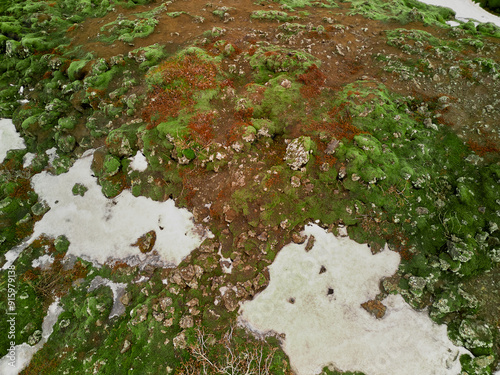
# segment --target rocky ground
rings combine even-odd
[[[126,194],[189,209],[204,241],[180,262],[159,249],[162,225],[144,229],[120,255],[119,247],[106,261],[84,249],[75,252],[76,241],[63,231],[33,238],[14,263],[18,289],[16,343],[36,344],[42,337],[42,322],[55,298],[63,309],[46,344],[37,352],[22,374],[144,374],[255,373],[286,374],[292,371],[279,334],[260,340],[237,324],[239,306],[269,286],[269,267],[282,247],[289,243],[315,242],[300,233],[312,221],[336,235],[346,234],[358,243],[368,243],[374,255],[386,244],[402,258],[397,273],[380,282],[380,294],[362,306],[382,320],[386,309],[382,302],[388,295],[399,294],[416,310],[424,309],[435,322],[447,324],[449,339],[473,353],[460,358],[463,374],[490,374],[496,370],[500,353],[500,270],[500,159],[499,111],[500,95],[500,28],[492,24],[460,23],[452,28],[445,22],[453,19],[453,12],[411,0],[341,1],[146,1],[25,1],[0,4],[0,116],[12,119],[27,148],[9,151],[0,167],[0,264],[9,265],[6,253],[29,238],[58,202],[46,202],[31,179],[42,174],[64,176],[83,155],[92,155],[91,171],[111,206]],[[85,198],[91,184],[74,181],[72,196]],[[7,354],[10,343],[5,336],[0,337],[0,356]],[[7,294],[7,277],[1,278],[0,287]],[[0,320],[1,331],[7,330],[7,321]],[[0,307],[7,311],[7,299],[2,299]],[[130,226],[123,223],[123,232],[130,233]],[[332,367],[324,374],[341,373]]]

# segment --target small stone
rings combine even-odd
[[[312,249],[315,243],[315,237],[312,235],[311,235],[308,240],[306,245],[305,250],[308,252]]]
[[[263,232],[256,238],[259,240],[263,242],[267,241],[268,237],[268,236],[267,232]]]
[[[235,291],[231,289],[229,289],[223,294],[222,298],[223,298],[224,305],[228,311],[232,312],[237,309],[239,305]]]
[[[292,170],[300,170],[303,166],[307,164],[309,160],[309,152],[311,145],[311,138],[302,136],[292,140],[288,145],[286,151],[285,157],[284,159]]]
[[[343,165],[339,170],[338,177],[339,179],[343,179],[346,175],[346,169]]]
[[[180,271],[181,276],[184,281],[190,281],[194,278],[195,274],[195,271],[193,265],[189,265],[184,268],[183,267]]]
[[[185,334],[186,333],[182,332],[176,336],[173,340],[173,344],[175,348],[181,349],[185,349],[187,345],[186,343],[186,339]]]
[[[153,229],[139,238],[138,239],[132,246],[139,247],[140,251],[143,253],[147,253],[151,251],[154,247],[156,240],[156,233]]]
[[[161,299],[160,298],[159,304],[162,311],[166,311],[167,307],[171,306],[173,302],[171,298],[169,297],[165,297]]]
[[[341,142],[336,139],[333,139],[327,146],[325,150],[325,153],[329,155],[330,155],[334,154],[335,150],[336,150],[340,143]]]
[[[307,238],[307,236],[299,234],[300,233],[293,232],[292,235],[292,241],[297,244],[303,244]]]
[[[120,352],[122,354],[123,354],[129,350],[130,350],[131,346],[131,345],[130,341],[126,340],[125,339],[124,344]]]
[[[286,79],[281,82],[281,86],[287,89],[291,88],[291,82],[287,79]]]
[[[169,327],[173,325],[173,318],[168,318],[170,319],[165,319],[163,323],[163,324],[165,327]]]
[[[236,211],[232,209],[228,209],[225,213],[225,220],[227,223],[231,223],[236,218],[237,214],[237,212]]]
[[[160,312],[153,311],[152,316],[153,314],[154,319],[159,322],[163,321],[164,317],[164,314],[162,313],[158,313]]]
[[[301,185],[300,178],[298,176],[292,176],[291,179],[291,186],[295,188],[301,187],[299,186]]]
[[[379,319],[383,318],[386,312],[386,306],[379,301],[375,300],[370,300],[360,305],[365,309],[365,310],[374,316],[378,319]]]
[[[425,207],[417,207],[416,209],[416,213],[419,215],[425,215],[429,214],[429,210]]]
[[[130,302],[131,295],[127,292],[120,297],[120,302],[125,306],[127,306]]]
[[[193,318],[191,315],[187,315],[185,316],[184,316],[180,319],[179,326],[184,329],[185,328],[189,328],[193,327],[194,323]]]

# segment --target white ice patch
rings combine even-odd
[[[45,269],[54,262],[54,257],[51,255],[45,254],[34,260],[32,262],[32,266],[33,268],[40,267],[41,269]]]
[[[51,208],[40,221],[35,224],[33,239],[43,234],[50,237],[65,235],[70,242],[67,256],[72,255],[103,264],[106,260],[143,256],[138,247],[132,246],[139,237],[152,230],[156,231],[156,243],[154,248],[165,263],[177,265],[211,233],[193,223],[192,215],[188,210],[177,208],[172,200],[160,203],[145,197],[134,197],[127,189],[113,199],[107,199],[103,194],[90,168],[92,161],[92,152],[86,152],[81,159],[75,162],[68,172],[57,176],[52,175],[45,171],[32,177],[32,186],[41,199],[46,201]],[[88,189],[83,196],[73,195],[72,188],[77,183],[82,184]]]
[[[500,27],[500,17],[496,16],[481,8],[479,4],[475,3],[470,0],[418,0],[421,2],[426,4],[440,6],[450,8],[455,11],[456,15],[455,18],[461,21],[467,22],[470,19],[483,23],[491,22]]]
[[[10,119],[0,119],[0,164],[4,161],[8,151],[12,149],[24,149],[25,145],[24,141],[16,130],[14,125]]]
[[[42,323],[42,337],[36,345],[32,346],[26,343],[15,346],[15,357],[14,366],[10,366],[11,360],[8,354],[0,359],[0,374],[5,375],[17,375],[29,364],[34,354],[45,344],[52,333],[54,324],[56,323],[60,314],[63,310],[61,306],[59,306],[59,301],[58,299],[49,306],[47,314]]]
[[[298,375],[319,374],[324,366],[332,365],[342,371],[360,371],[368,375],[420,375],[424,374],[447,375],[460,374],[459,354],[466,353],[465,349],[454,346],[448,338],[446,326],[433,323],[425,312],[416,312],[398,295],[391,295],[382,301],[387,307],[386,315],[381,319],[377,319],[361,307],[362,303],[372,299],[379,293],[380,278],[390,276],[397,270],[400,259],[398,254],[386,249],[373,256],[367,245],[361,245],[347,238],[338,238],[314,224],[309,224],[304,232],[315,237],[315,245],[308,253],[305,249],[305,244],[289,244],[282,249],[270,267],[270,282],[267,288],[252,300],[244,303],[241,307],[239,321],[251,330],[262,335],[274,332],[286,335],[283,344],[283,349],[289,356],[292,367]]]
[[[26,153],[23,158],[23,168],[27,168],[31,166],[33,161],[36,156],[36,154],[27,152],[29,153]]]
[[[147,169],[148,165],[147,160],[143,153],[139,150],[134,157],[130,158],[131,161],[130,166],[133,170],[139,171],[141,172]]]

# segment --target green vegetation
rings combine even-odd
[[[415,0],[333,1],[284,0],[258,3],[275,9],[255,10],[241,18],[241,9],[200,4],[200,14],[189,13],[174,1],[157,6],[148,0],[36,1],[8,1],[0,3],[0,117],[11,118],[25,141],[27,150],[10,150],[0,168],[0,257],[32,234],[35,223],[50,209],[33,191],[29,180],[39,172],[62,174],[87,150],[94,149],[92,168],[105,196],[111,198],[128,188],[135,195],[163,201],[169,198],[187,209],[215,235],[176,267],[164,268],[153,262],[132,266],[118,262],[98,266],[65,256],[70,244],[65,237],[35,239],[14,263],[19,282],[17,343],[36,343],[49,305],[57,296],[64,310],[54,328],[54,333],[23,373],[63,374],[180,373],[222,373],[229,368],[257,373],[290,374],[289,361],[275,336],[260,341],[236,325],[239,302],[250,299],[268,285],[268,267],[285,244],[299,240],[302,225],[314,220],[336,234],[345,227],[350,238],[370,245],[374,253],[387,244],[403,258],[397,275],[382,282],[382,294],[399,293],[416,309],[427,308],[433,321],[447,324],[450,339],[475,355],[460,358],[465,373],[491,374],[499,363],[498,317],[487,308],[498,304],[487,287],[479,290],[475,282],[496,278],[500,260],[498,181],[500,172],[495,124],[499,99],[493,95],[477,100],[484,92],[497,94],[500,71],[497,44],[500,30],[496,25],[465,22],[453,28],[445,23],[454,16],[450,10],[425,5]],[[123,314],[110,316],[116,302],[110,287],[89,288],[98,276],[116,283],[126,283]],[[184,19],[198,23],[188,30],[159,37],[156,32]],[[146,170],[132,170],[130,159],[140,150],[148,161]],[[100,33],[83,46],[75,43],[80,33],[88,36],[88,23]],[[76,200],[85,195],[89,188],[77,182],[72,188]],[[376,21],[383,21],[389,30],[370,33]],[[7,352],[9,342],[0,337],[0,357]],[[35,154],[30,166],[23,166],[27,152]],[[4,278],[0,279],[0,294],[7,288]],[[6,300],[0,300],[0,312],[7,310]],[[46,264],[36,263],[41,256],[52,260]],[[0,331],[8,329],[5,320],[1,320]],[[362,15],[370,29],[359,24]],[[342,374],[325,368],[323,374]]]

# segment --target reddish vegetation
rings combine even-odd
[[[235,112],[234,116],[237,121],[248,122],[252,118],[254,109],[251,107],[249,108],[247,108],[241,109]]]
[[[319,69],[315,64],[311,65],[306,72],[298,77],[298,81],[304,84],[300,89],[301,94],[306,98],[312,98],[317,96],[320,94],[321,90],[325,83],[326,77]]]
[[[213,139],[213,131],[212,131],[215,114],[212,112],[206,112],[204,113],[199,113],[193,117],[188,125],[188,127],[190,130],[191,137],[198,143],[203,146],[207,146]]]
[[[154,70],[152,74],[160,73],[162,80],[162,84],[154,85],[152,92],[148,95],[147,106],[144,110],[142,116],[144,120],[149,124],[147,128],[151,129],[171,117],[176,117],[182,108],[191,107],[194,103],[193,95],[194,91],[198,90],[215,89],[218,85],[216,78],[217,69],[215,65],[209,62],[204,61],[197,56],[190,54],[177,59],[171,60],[164,63]]]
[[[98,109],[99,107],[99,103],[101,102],[105,95],[105,90],[100,90],[95,88],[89,87],[86,91],[89,97],[89,103],[94,110]]]
[[[362,131],[352,124],[352,118],[348,108],[348,103],[345,102],[340,105],[327,112],[332,121],[326,122],[321,122],[317,121],[309,123],[306,127],[311,130],[322,131],[327,132],[339,140],[345,138],[348,140],[352,140],[357,134],[367,133],[366,131]]]
[[[471,140],[468,140],[467,143],[470,149],[480,156],[484,156],[487,153],[499,153],[500,151],[500,150],[494,142],[488,139],[487,139],[483,145]]]

